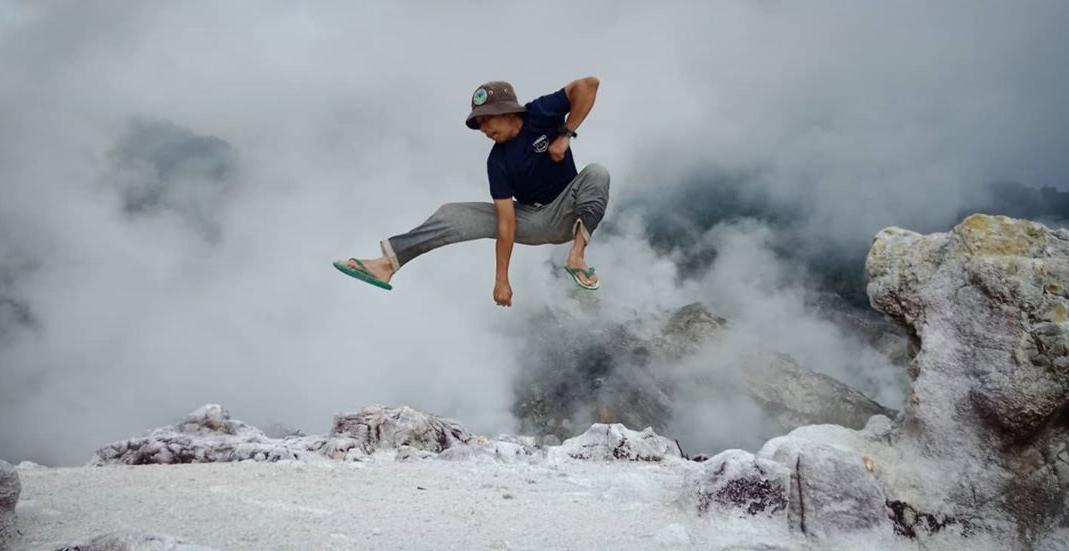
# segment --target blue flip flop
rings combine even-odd
[[[334,261],[333,264],[338,270],[350,276],[370,284],[390,291],[393,287],[388,283],[372,275],[364,264],[358,259],[352,258],[360,269],[353,268],[344,261]]]
[[[581,282],[577,274],[582,274],[589,278],[595,274],[595,267],[591,267],[585,270],[581,268],[570,268],[566,265],[564,268],[569,274],[578,286],[582,289],[593,291],[600,288],[600,281],[596,282],[592,285],[587,285]]]

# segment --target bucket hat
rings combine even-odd
[[[511,84],[503,81],[492,81],[483,84],[474,91],[471,97],[471,111],[466,120],[466,125],[472,129],[479,129],[476,117],[484,115],[497,115],[511,113],[520,113],[525,112],[526,108],[517,102],[515,93]]]

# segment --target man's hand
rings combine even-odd
[[[505,307],[511,307],[512,291],[511,287],[508,281],[499,281],[496,282],[493,294],[494,301],[497,305]]]
[[[560,162],[564,157],[570,142],[570,137],[562,135],[557,137],[548,148],[551,159],[555,162]]]
[[[495,286],[493,296],[495,302],[501,306],[511,306],[512,291],[508,279],[508,269],[515,236],[516,217],[514,204],[512,198],[494,200],[497,217],[496,267]]]

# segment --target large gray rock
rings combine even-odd
[[[790,470],[790,504],[788,516],[792,527],[804,534],[824,539],[852,531],[869,530],[891,534],[893,529],[887,504],[887,498],[882,486],[873,475],[874,465],[866,462],[864,457],[855,451],[826,444],[788,437],[781,437],[769,441],[756,456],[788,466]]]
[[[1066,321],[1069,274],[1069,231],[1052,231],[1037,223],[998,216],[972,215],[948,234],[924,236],[892,227],[879,233],[866,263],[871,277],[869,291],[873,305],[902,323],[922,342],[921,352],[913,363],[914,397],[907,410],[920,436],[932,436],[954,421],[941,413],[948,399],[978,422],[974,429],[999,440],[1026,441],[1040,430],[1066,402],[1069,387],[1069,326]],[[950,378],[955,383],[948,387],[928,383]],[[939,447],[943,439],[932,439],[933,446]]]
[[[995,518],[1008,513],[1026,543],[1055,526],[1069,523],[1069,486],[1065,471],[1069,374],[1069,231],[1050,229],[1030,221],[978,214],[970,216],[948,233],[924,236],[895,227],[879,232],[867,258],[871,304],[904,325],[920,346],[911,364],[912,395],[893,438],[921,448],[927,456],[947,461],[949,480],[935,487],[946,491],[918,496],[913,506],[936,507],[946,502],[959,514]]]
[[[17,534],[15,526],[15,510],[21,491],[21,484],[17,470],[6,461],[0,460],[0,549],[5,548],[7,542],[14,538]]]
[[[620,424],[594,424],[581,435],[568,439],[560,445],[549,449],[549,457],[604,461],[624,460],[630,461],[659,462],[669,458],[682,458],[682,453],[675,441],[658,435],[649,427],[641,431],[633,431]]]
[[[654,341],[656,347],[668,350],[673,356],[680,356],[696,352],[711,338],[718,334],[727,324],[727,320],[721,317],[715,316],[702,304],[695,302],[682,307],[671,316],[664,327],[660,338]]]
[[[887,498],[882,485],[871,472],[875,467],[856,451],[799,437],[787,436],[770,440],[756,455],[740,450],[728,450],[713,457],[684,478],[684,502],[700,515],[741,516],[773,521],[799,535],[825,542],[860,532],[873,533],[890,539],[894,532]]]
[[[527,462],[540,457],[540,449],[535,445],[533,437],[520,437],[504,434],[492,440],[479,436],[469,439],[466,443],[452,446],[437,454],[436,458],[448,460],[490,459],[498,462]]]
[[[685,492],[684,501],[700,515],[717,514],[759,516],[777,519],[786,524],[787,509],[791,487],[791,470],[782,463],[757,457],[750,453],[740,450],[726,450],[704,462],[700,469],[688,473],[684,481]]]
[[[247,460],[266,461],[277,461],[285,459],[300,459],[329,449],[327,439],[311,437],[270,438],[257,428],[240,421],[231,419],[228,411],[218,404],[208,404],[190,413],[174,425],[154,429],[144,436],[115,442],[97,450],[89,465],[122,464],[134,465],[223,462]]]
[[[870,418],[875,415],[894,417],[898,412],[882,405],[849,386],[829,376],[801,368],[790,358],[782,355],[762,353],[745,374],[745,382],[748,392],[762,407],[764,411],[784,433],[801,426],[813,424],[835,424],[856,429],[863,428]]]
[[[925,236],[893,227],[878,233],[867,260],[870,302],[905,328],[911,342],[911,398],[895,420],[875,414],[862,431],[835,425],[807,425],[768,442],[755,457],[732,457],[736,463],[763,460],[783,465],[791,472],[786,511],[789,528],[825,546],[842,546],[842,538],[859,533],[871,548],[896,547],[908,539],[945,543],[959,537],[976,549],[1063,549],[1069,540],[1069,326],[1069,232],[1006,217],[973,215],[947,233]],[[726,479],[755,480],[743,468]],[[709,479],[720,465],[709,464],[705,473]],[[725,471],[716,483],[725,485]]]
[[[397,448],[401,446],[437,453],[460,444],[466,444],[474,437],[456,421],[421,412],[406,406],[398,408],[391,408],[380,406],[369,406],[357,412],[336,415],[333,422],[331,437],[354,439],[366,454],[381,448]]]

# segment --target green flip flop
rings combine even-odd
[[[582,274],[589,278],[595,274],[595,267],[591,267],[585,270],[580,268],[570,268],[566,265],[564,268],[571,276],[577,285],[582,289],[593,291],[600,288],[600,281],[596,282],[592,285],[587,285],[581,282],[577,274]]]
[[[393,287],[388,283],[372,275],[364,264],[359,259],[351,258],[361,269],[356,269],[349,265],[344,261],[334,261],[333,264],[338,270],[350,276],[365,282],[390,291]]]

